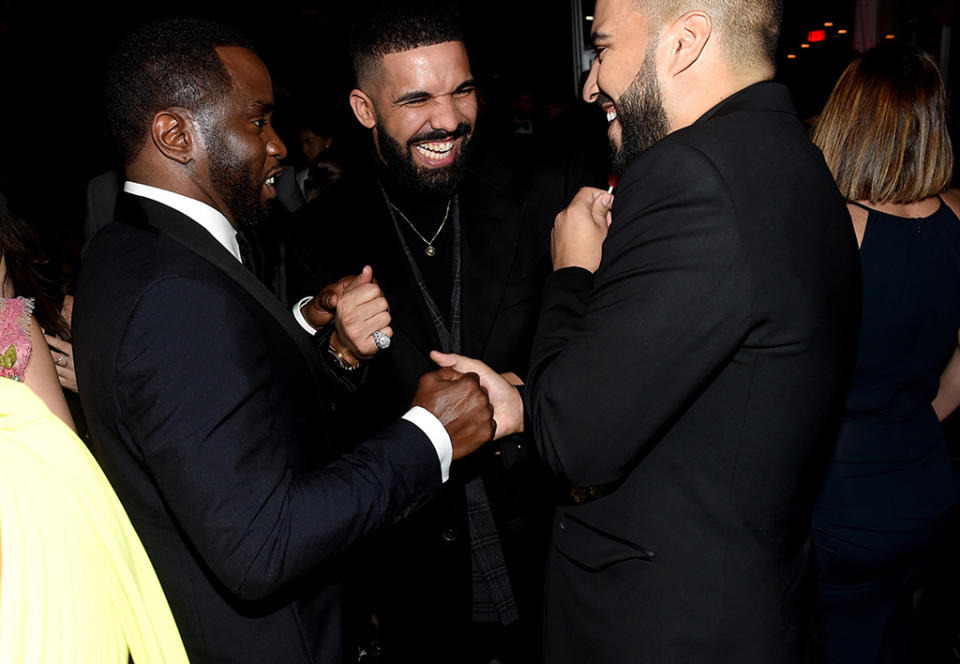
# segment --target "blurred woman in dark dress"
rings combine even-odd
[[[957,497],[948,447],[940,421],[960,404],[960,219],[960,192],[948,189],[954,164],[946,123],[946,97],[939,72],[931,57],[914,48],[888,42],[865,53],[845,70],[828,102],[813,135],[846,198],[860,248],[863,277],[863,313],[858,358],[835,451],[813,517],[829,662],[844,663],[909,662],[907,631],[909,584],[933,544],[941,537]]]

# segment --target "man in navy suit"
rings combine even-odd
[[[112,222],[89,243],[79,284],[74,325],[82,399],[100,461],[124,503],[158,572],[192,662],[342,662],[340,568],[349,546],[364,535],[395,522],[440,490],[452,462],[494,436],[493,410],[474,377],[451,372],[424,375],[409,412],[346,454],[336,458],[324,427],[324,391],[353,388],[355,380],[332,358],[343,345],[373,354],[373,330],[390,330],[388,306],[367,268],[343,293],[361,314],[312,340],[241,262],[237,231],[257,218],[275,192],[274,179],[286,150],[271,125],[272,89],[268,71],[242,37],[214,23],[179,20],[152,24],[125,39],[108,72],[109,117],[123,154],[127,179]]]

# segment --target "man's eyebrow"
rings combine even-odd
[[[393,101],[396,104],[400,104],[411,101],[428,99],[433,97],[432,93],[422,90],[413,90],[405,93]]]
[[[261,100],[257,100],[252,102],[249,106],[252,110],[259,113],[268,114],[274,110],[274,106],[273,102],[265,102]]]
[[[609,40],[611,36],[610,33],[602,31],[593,31],[591,34],[591,40],[594,44],[599,41],[604,41]]]
[[[435,96],[431,93],[423,90],[414,90],[405,93],[393,101],[394,104],[401,104],[412,101],[419,101],[431,99]],[[476,81],[471,78],[461,83],[453,92],[455,93],[463,91],[467,89],[476,87]]]

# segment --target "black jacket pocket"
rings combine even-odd
[[[597,529],[565,512],[560,512],[560,521],[555,530],[555,545],[559,553],[578,565],[594,571],[598,571],[620,562],[631,560],[640,560],[651,562],[655,560],[655,553],[644,547],[622,538]]]

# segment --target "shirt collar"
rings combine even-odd
[[[124,184],[124,191],[130,194],[147,198],[168,206],[180,212],[194,221],[206,230],[226,249],[239,261],[242,262],[237,237],[237,231],[221,212],[207,204],[192,198],[164,189],[127,180]]]

